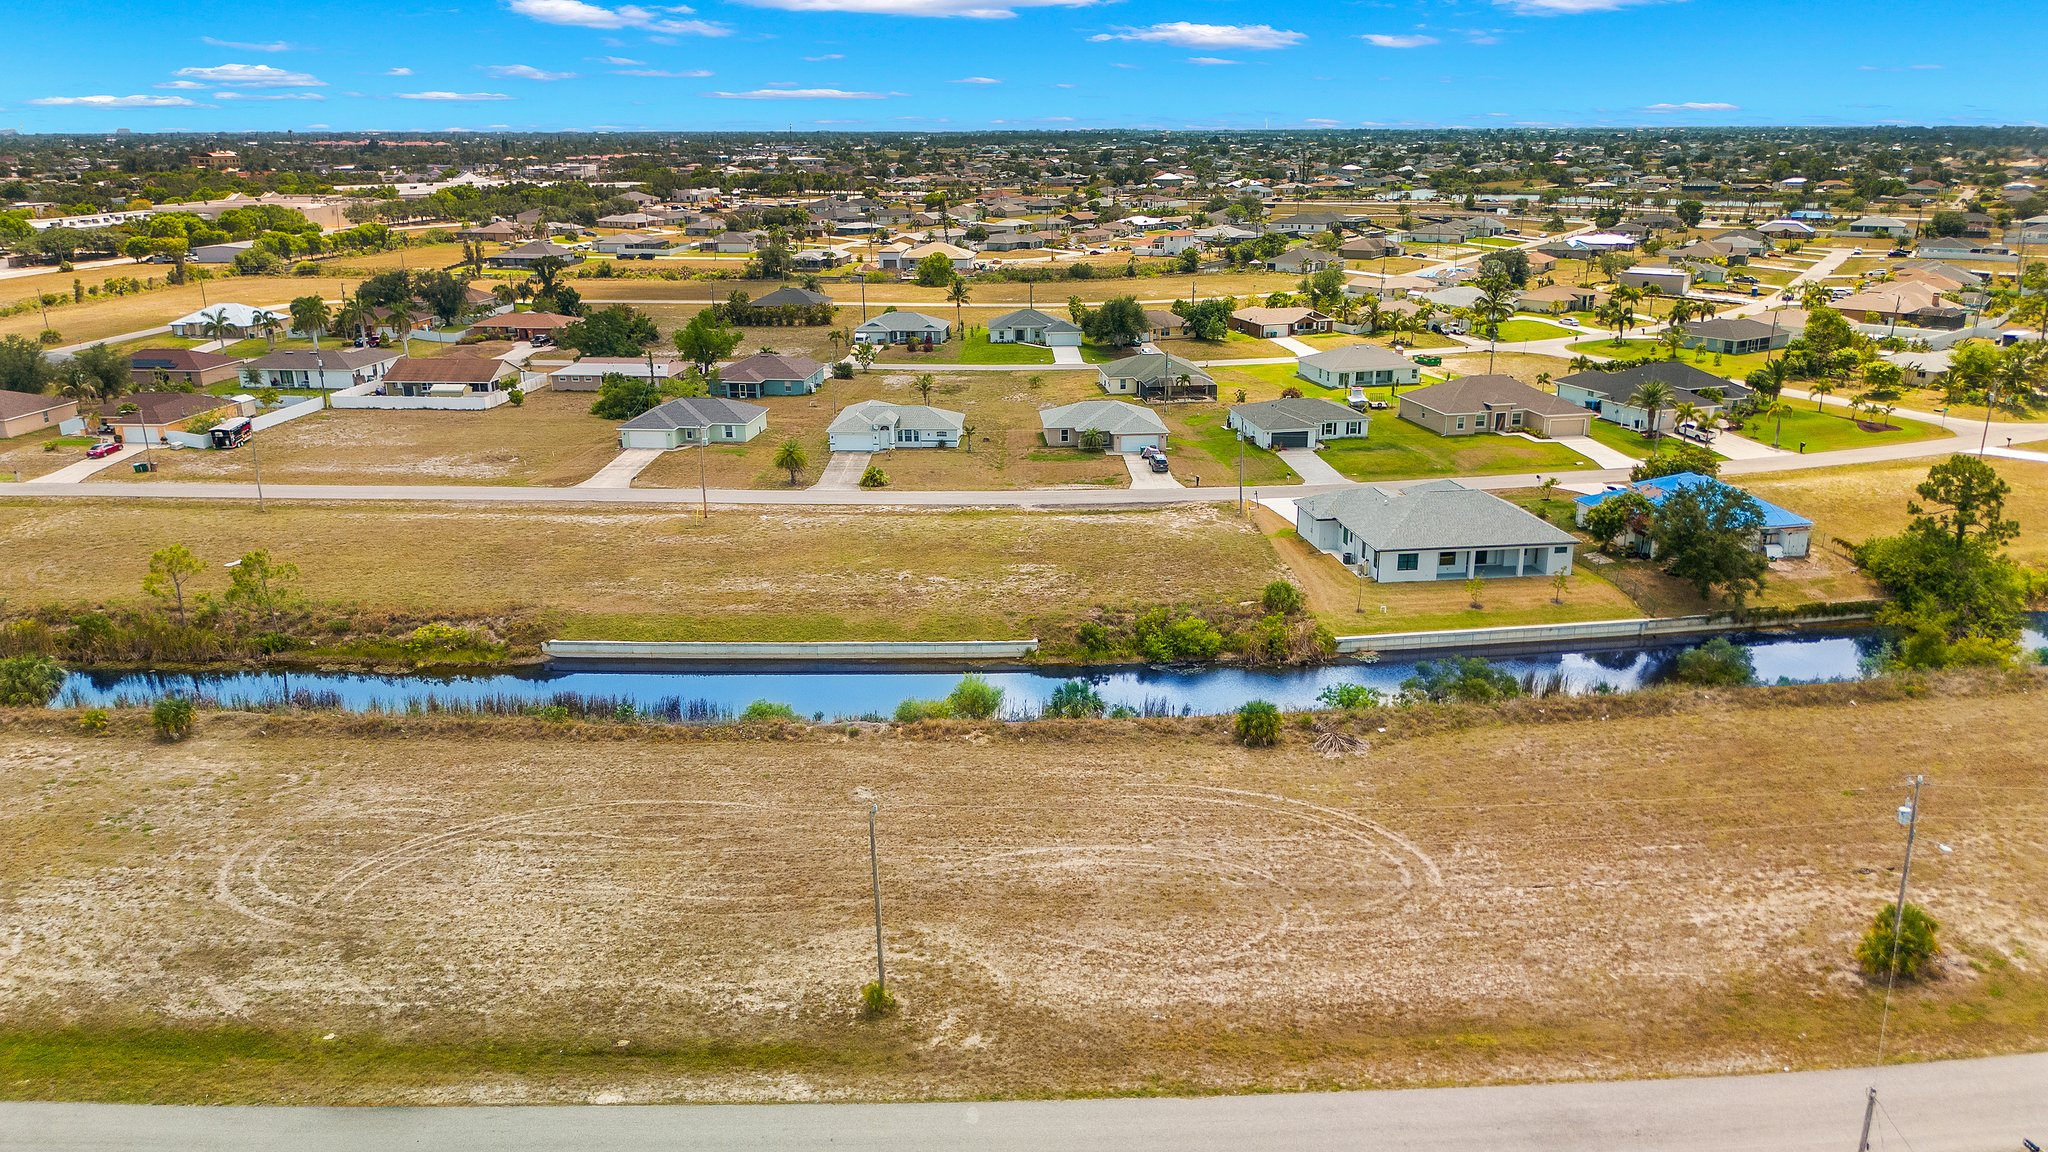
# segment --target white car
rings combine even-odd
[[[1578,328],[1582,326],[1580,321],[1576,318],[1567,316],[1560,318],[1559,323],[1567,327]]]

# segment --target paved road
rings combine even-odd
[[[178,1108],[108,1105],[0,1104],[0,1152],[229,1152],[401,1150],[528,1152],[635,1149],[890,1152],[952,1150],[1098,1152],[1280,1152],[1379,1148],[1412,1152],[1845,1152],[1855,1146],[1868,1085],[1878,1085],[1881,1105],[1872,1145],[1921,1152],[2017,1152],[2022,1136],[2048,1136],[2048,1054],[1982,1060],[1750,1077],[1216,1098],[880,1105],[378,1109]]]

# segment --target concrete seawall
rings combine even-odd
[[[644,642],[556,640],[543,643],[543,653],[551,659],[584,663],[649,664],[778,662],[788,664],[828,662],[863,663],[965,663],[1024,659],[1037,650],[1037,639],[1009,641],[906,642]]]
[[[1733,633],[1766,629],[1839,626],[1866,623],[1872,614],[1860,613],[1742,621],[1726,615],[1699,615],[1664,618],[1645,618],[1538,625],[1343,636],[1336,639],[1338,654],[1349,656],[1370,652],[1382,655],[1447,653],[1480,654],[1566,646],[1636,646],[1703,635]]]

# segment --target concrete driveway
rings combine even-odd
[[[1787,451],[1797,452],[1796,442],[1788,449],[1774,449],[1768,444],[1773,432],[1766,422],[1757,428],[1754,434],[1739,434],[1723,431],[1716,436],[1711,447],[1714,451],[1731,460],[1766,459],[1782,455]]]
[[[1147,459],[1136,454],[1124,454],[1123,459],[1129,472],[1131,489],[1178,489],[1184,487],[1170,472],[1158,473],[1151,470]]]
[[[1085,367],[1086,362],[1079,347],[1068,347],[1056,346],[1051,348],[1056,366]]]
[[[43,484],[77,484],[110,467],[124,464],[145,450],[140,445],[126,444],[114,453],[96,460],[83,460],[38,478],[34,483]]]
[[[662,454],[662,449],[624,449],[593,476],[577,485],[578,488],[630,488],[634,478]]]
[[[1593,461],[1602,468],[1634,468],[1635,459],[1590,437],[1558,437],[1555,442],[1563,445]]]
[[[1300,357],[1314,355],[1318,349],[1294,337],[1276,337],[1269,341]]]
[[[810,491],[854,491],[859,489],[859,480],[871,461],[872,453],[837,452],[833,453],[818,481],[811,487]]]
[[[1310,486],[1331,485],[1341,486],[1354,483],[1337,471],[1314,452],[1307,449],[1282,449],[1275,453],[1301,476],[1302,484]]]

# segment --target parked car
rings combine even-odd
[[[1165,473],[1169,471],[1169,463],[1164,455],[1155,455],[1149,458],[1150,470],[1154,473]]]
[[[86,454],[89,459],[97,460],[110,456],[120,451],[122,446],[118,441],[100,441],[88,449]]]
[[[1564,326],[1574,328],[1578,328],[1582,326],[1581,321],[1574,317],[1567,316],[1560,319],[1559,323]]]
[[[1149,460],[1154,458],[1164,456],[1163,451],[1155,445],[1147,445],[1141,449],[1140,454],[1142,458]]]
[[[1745,284],[1755,284],[1759,283],[1758,278],[1748,275],[1739,275],[1732,278],[1735,282]]]

